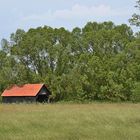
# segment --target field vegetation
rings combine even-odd
[[[0,139],[3,140],[36,140],[34,139],[41,140],[140,140],[140,134],[139,132],[140,128],[140,104],[122,103],[118,104],[114,103],[103,103],[81,104],[64,104],[60,103],[60,104],[11,104],[0,104],[0,117],[1,115],[0,124]]]

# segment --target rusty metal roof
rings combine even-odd
[[[40,90],[43,86],[45,84],[26,84],[22,86],[19,86],[15,85],[10,88],[8,88],[3,92],[1,96],[7,97],[8,96],[36,96]]]

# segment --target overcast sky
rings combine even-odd
[[[99,21],[97,22],[107,21],[111,20],[117,24],[125,23],[129,24],[128,20],[134,12],[135,10],[134,6],[135,4],[135,0],[0,0],[0,41],[3,37],[4,38],[8,39],[11,33],[16,31],[16,29],[21,28],[25,30],[26,32],[30,27],[34,28],[40,26],[47,25],[53,27],[62,27],[62,26],[70,30],[74,27],[79,26],[79,27],[83,27],[88,21]]]

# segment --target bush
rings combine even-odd
[[[135,84],[135,87],[133,91],[132,92],[132,101],[136,102],[140,102],[140,82],[139,82]]]

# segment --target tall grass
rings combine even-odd
[[[129,104],[131,103],[123,104],[109,104],[103,103],[101,104],[97,103],[92,104],[49,104],[51,105],[45,104],[0,104],[0,140],[140,140],[140,104]]]

